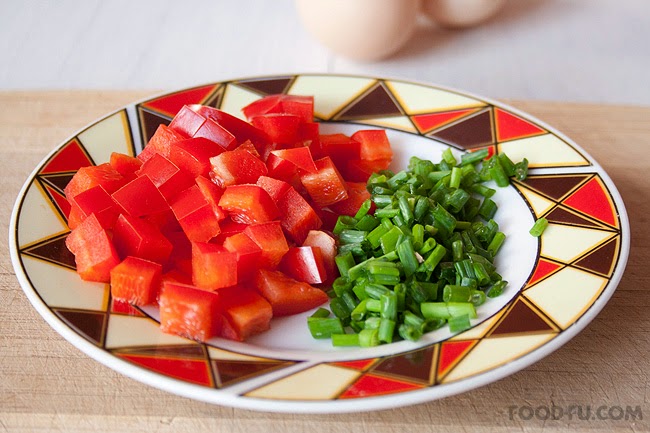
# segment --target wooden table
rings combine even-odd
[[[647,173],[650,165],[650,108],[539,102],[510,101],[513,105],[540,118],[581,144],[609,173],[624,198],[631,222],[632,247],[626,273],[608,305],[584,331],[553,354],[522,371],[490,385],[454,397],[415,406],[386,411],[337,415],[298,415],[263,413],[216,406],[181,398],[136,382],[89,358],[53,331],[31,306],[19,286],[9,260],[6,235],[12,206],[20,187],[33,168],[52,148],[78,129],[103,114],[154,92],[121,92],[78,91],[72,92],[0,92],[0,172],[2,177],[0,218],[3,234],[0,241],[4,252],[0,265],[0,431],[84,431],[147,432],[159,431],[264,432],[294,432],[311,430],[320,432],[519,431],[650,431],[650,313],[650,301],[648,263],[650,259],[650,178]],[[636,419],[612,419],[580,420],[566,415],[558,420],[525,419],[519,416],[519,408],[550,408],[554,405],[612,409],[612,417],[617,418],[617,407],[635,409]]]

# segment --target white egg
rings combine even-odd
[[[387,57],[402,47],[411,37],[415,29],[420,0],[295,0],[297,10],[305,28],[319,41],[332,51],[342,56],[357,60],[372,61]]]
[[[438,24],[444,27],[451,28],[464,28],[478,25],[496,14],[505,4],[507,0],[423,0],[422,9],[428,16]]]

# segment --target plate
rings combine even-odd
[[[357,76],[303,74],[257,77],[208,84],[158,96],[122,108],[87,126],[60,145],[39,164],[26,182],[16,202],[10,227],[11,256],[17,277],[32,305],[57,332],[92,358],[133,379],[178,395],[212,403],[256,410],[286,412],[351,412],[391,408],[433,400],[473,389],[512,374],[551,353],[572,338],[598,314],[613,293],[624,271],[630,244],[629,223],[621,197],[604,169],[577,144],[538,120],[504,104],[446,88],[400,80]],[[350,132],[363,128],[385,128],[396,153],[393,168],[405,167],[412,154],[437,160],[448,146],[457,154],[486,147],[492,153],[506,152],[514,161],[527,157],[530,162],[530,178],[499,190],[494,198],[500,208],[496,218],[508,237],[496,265],[509,284],[503,295],[484,304],[470,330],[454,335],[443,329],[427,334],[418,342],[403,341],[374,348],[331,348],[328,342],[309,338],[304,315],[272,320],[272,330],[245,343],[213,339],[207,345],[160,332],[155,308],[140,309],[112,300],[107,284],[82,282],[75,272],[74,258],[66,249],[68,205],[62,190],[79,167],[107,162],[112,151],[136,155],[161,122],[166,124],[184,104],[205,103],[241,117],[241,107],[267,94],[281,93],[315,95],[315,114],[323,132]],[[532,238],[527,232],[538,217],[548,218],[550,225],[540,238]]]

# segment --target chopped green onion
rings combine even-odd
[[[548,220],[545,218],[538,218],[532,227],[529,232],[532,236],[537,237],[541,236],[548,226]]]
[[[309,330],[312,336],[317,339],[330,338],[334,334],[344,334],[344,329],[340,319],[336,318],[308,317],[307,321]]]
[[[359,335],[357,332],[352,334],[332,334],[331,337],[332,341],[332,345],[336,347],[340,347],[359,346],[360,344]]]

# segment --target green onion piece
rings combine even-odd
[[[415,204],[414,211],[413,210],[415,220],[421,221],[429,209],[429,205],[430,201],[427,197],[422,196],[417,199]]]
[[[418,266],[418,263],[412,243],[409,239],[406,239],[397,246],[397,252],[400,262],[402,263],[404,272],[407,277],[408,277],[414,274]]]
[[[449,328],[452,333],[457,333],[469,329],[471,326],[469,316],[465,314],[460,316],[453,317],[448,320]]]
[[[476,308],[486,302],[486,295],[484,291],[480,290],[472,290],[471,295],[471,302]]]
[[[445,302],[425,302],[420,304],[421,312],[425,319],[447,319],[451,317],[449,311]]]
[[[330,316],[330,312],[326,309],[321,307],[317,309],[310,317],[315,318],[326,318]]]
[[[469,302],[471,298],[471,289],[468,287],[457,285],[446,285],[443,289],[443,302]]]
[[[353,229],[358,221],[352,217],[346,215],[342,215],[338,217],[338,218],[332,233],[339,235],[344,229]]]
[[[396,324],[395,320],[385,318],[381,318],[378,330],[378,336],[379,340],[386,343],[390,343],[393,341],[393,337]]]
[[[319,339],[326,338],[330,338],[334,334],[344,334],[344,329],[341,320],[336,318],[309,317],[307,320],[309,330],[313,338]]]
[[[365,291],[368,296],[373,299],[378,300],[380,299],[382,295],[389,293],[389,289],[384,286],[376,284],[367,284],[365,288]]]
[[[380,317],[383,318],[393,320],[393,321],[397,319],[397,295],[393,292],[388,292],[380,297]]]
[[[500,153],[497,157],[502,168],[506,175],[506,176],[511,177],[515,175],[515,165],[511,159],[504,153]]]
[[[380,238],[390,230],[381,224],[375,228],[366,236],[366,240],[370,243],[371,247],[374,249],[380,246]]]
[[[367,318],[364,323],[364,329],[378,329],[381,321],[380,317],[374,316]]]
[[[402,323],[398,328],[398,334],[404,339],[412,341],[417,341],[422,337],[423,333],[421,329]]]
[[[372,215],[364,215],[355,226],[356,229],[364,232],[368,232],[374,229],[380,225],[380,221],[376,217]]]
[[[480,184],[476,184],[472,185],[470,189],[474,192],[488,198],[492,197],[496,192],[496,190],[488,187],[484,185]]]
[[[404,283],[400,283],[394,286],[393,290],[396,296],[397,310],[399,312],[405,311],[405,303],[407,291],[407,287]]]
[[[349,319],[352,309],[348,305],[343,298],[337,298],[330,299],[330,308],[332,312],[337,318],[342,319]]]
[[[462,240],[462,239],[452,242],[452,251],[453,259],[455,262],[463,260],[464,254],[464,244]]]
[[[497,282],[489,289],[488,290],[486,294],[488,298],[494,298],[502,294],[504,289],[508,285],[507,281],[502,280]]]
[[[428,178],[433,182],[438,182],[447,177],[451,175],[451,170],[441,170],[439,171],[434,171],[428,174]]]
[[[373,195],[372,197],[372,201],[376,204],[377,208],[383,208],[392,204],[392,196],[390,195]]]
[[[359,333],[353,333],[351,334],[331,334],[332,344],[335,347],[341,347],[360,346]]]
[[[450,182],[449,186],[452,188],[459,188],[461,183],[462,177],[462,170],[458,167],[453,167],[451,171]]]
[[[424,261],[422,265],[423,265],[429,270],[434,270],[444,257],[448,251],[442,245],[438,244],[430,254]]]
[[[366,305],[368,300],[367,298],[362,300],[357,304],[357,305],[352,311],[350,315],[352,321],[359,321],[363,320],[367,311]]]
[[[332,288],[337,296],[339,296],[345,291],[350,290],[352,286],[350,282],[347,278],[343,277],[339,277],[334,280],[332,284]]]
[[[456,159],[453,154],[451,150],[451,148],[446,148],[442,153],[442,157],[443,159],[448,165],[452,167],[456,165],[457,163]]]
[[[359,345],[362,347],[371,347],[376,346],[380,344],[378,333],[378,329],[364,329],[358,333]]]
[[[476,279],[479,286],[483,286],[489,284],[491,280],[488,272],[485,267],[482,263],[474,262],[473,264],[473,268]]]
[[[541,236],[548,226],[548,220],[545,218],[538,218],[532,227],[529,232],[532,236],[537,237]]]
[[[487,251],[493,256],[495,256],[501,247],[504,242],[506,237],[504,233],[502,232],[497,232],[492,239],[487,248]]]
[[[489,220],[493,218],[496,213],[497,209],[497,205],[493,200],[489,198],[485,198],[479,208],[479,213],[485,220]]]
[[[494,159],[494,164],[489,168],[489,172],[492,178],[499,187],[507,187],[510,183],[509,179],[506,173],[502,167],[498,159]]]
[[[339,233],[339,240],[342,245],[349,244],[354,244],[358,243],[359,244],[363,242],[366,238],[367,232],[359,230],[345,229]]]
[[[348,276],[349,269],[356,265],[352,253],[349,252],[344,254],[340,254],[335,257],[335,262],[339,271],[340,275],[344,277]]]
[[[515,176],[517,180],[522,181],[526,179],[528,175],[528,170],[529,162],[525,157],[523,160],[515,164]]]
[[[393,227],[385,234],[380,238],[380,243],[382,251],[386,254],[395,250],[399,237],[403,234],[401,230],[397,227]]]
[[[483,149],[476,151],[472,152],[461,155],[461,160],[460,165],[462,166],[470,164],[475,164],[479,162],[485,158],[489,155],[488,149]]]
[[[384,208],[379,208],[374,212],[375,217],[380,219],[385,218],[393,218],[401,213],[399,209],[392,208],[386,207]]]
[[[364,201],[355,215],[354,218],[359,221],[362,218],[367,215],[372,205],[372,200],[368,199]]]
[[[477,318],[477,314],[475,308],[473,304],[469,302],[450,302],[446,304],[450,317],[456,317],[462,315],[468,315],[472,319]]]
[[[455,213],[459,213],[468,201],[471,195],[463,189],[457,189],[446,197],[445,203],[450,210]]]
[[[381,304],[380,300],[368,298],[367,300],[366,298],[366,310],[370,312],[379,313],[380,313],[381,309]]]

